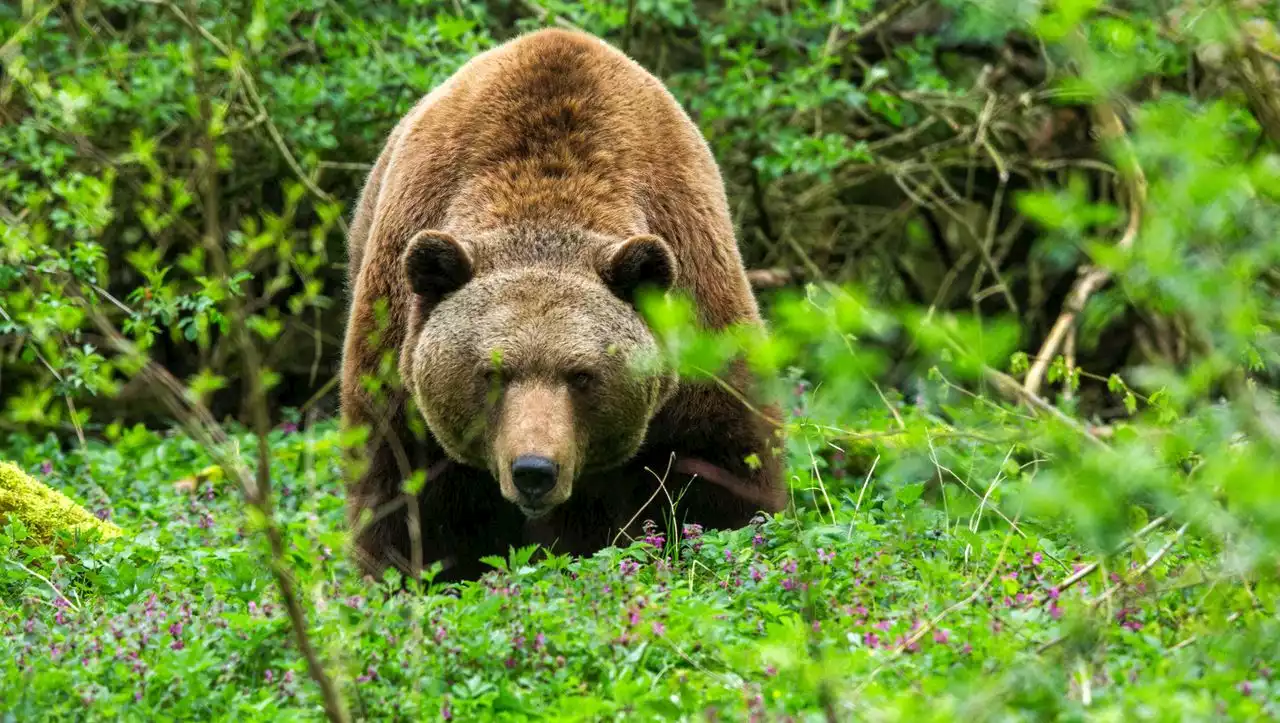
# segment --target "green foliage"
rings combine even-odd
[[[356,714],[365,719],[530,719],[702,719],[712,711],[722,719],[811,715],[832,694],[841,720],[866,717],[923,720],[1167,716],[1249,718],[1275,712],[1280,700],[1271,676],[1279,641],[1275,580],[1258,581],[1249,588],[1257,604],[1215,570],[1219,546],[1190,534],[1152,563],[1161,546],[1177,540],[1170,526],[1151,532],[1068,590],[1059,588],[1078,566],[1097,559],[1063,534],[1022,520],[1016,532],[1000,519],[1017,509],[1007,493],[1030,484],[1026,470],[992,468],[986,456],[936,434],[940,462],[955,469],[980,468],[967,481],[990,489],[947,486],[949,507],[925,502],[937,489],[923,477],[905,484],[822,475],[833,506],[809,505],[756,527],[725,533],[686,528],[678,540],[656,534],[585,560],[531,560],[532,549],[514,550],[482,582],[447,591],[387,593],[356,578],[344,555],[337,430],[329,422],[298,432],[272,431],[272,469],[293,575],[309,601],[312,636]],[[267,572],[267,551],[246,543],[239,495],[188,439],[134,429],[121,431],[113,442],[62,455],[52,440],[16,439],[12,453],[30,467],[51,459],[51,478],[138,534],[105,543],[79,542],[69,563],[1,533],[0,701],[17,719],[152,718],[316,719],[319,697],[288,637],[288,622]],[[1108,606],[1092,611],[1088,602],[1129,577]]]
[[[356,719],[907,719],[911,720],[1252,719],[1279,715],[1276,557],[1280,554],[1280,183],[1277,7],[1260,3],[1041,3],[701,2],[368,4],[288,2],[237,4],[103,3],[0,6],[0,351],[4,362],[1,452],[131,533],[112,540],[38,539],[12,519],[0,531],[0,706],[15,719],[318,719],[322,703],[284,609],[290,583],[318,657]],[[347,556],[340,462],[372,432],[318,419],[343,319],[343,213],[392,122],[469,57],[525,28],[568,22],[609,38],[663,77],[699,123],[722,167],[748,262],[815,281],[765,298],[768,327],[701,331],[687,298],[647,299],[663,362],[707,384],[741,356],[783,404],[791,506],[756,529],[647,537],[579,561],[514,550],[481,582],[451,588],[359,580]],[[296,402],[279,428],[255,418],[262,444],[240,429],[223,445],[212,422],[241,398]],[[264,455],[273,495],[243,497],[235,482]],[[182,378],[177,390],[137,373],[149,357]],[[136,405],[157,390],[181,413],[141,414]],[[383,373],[361,380],[371,394],[393,388],[391,350]],[[146,417],[184,424],[181,434],[131,424]],[[429,483],[421,472],[403,482],[408,494]]]

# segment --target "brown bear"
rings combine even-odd
[[[344,425],[365,425],[370,435],[348,488],[355,553],[363,571],[377,575],[391,565],[413,574],[440,561],[443,580],[473,579],[485,570],[479,558],[530,543],[573,554],[588,554],[635,534],[646,518],[664,525],[697,523],[708,529],[742,527],[759,511],[779,511],[785,502],[775,404],[756,405],[757,386],[740,360],[715,383],[682,381],[660,366],[636,364],[657,347],[634,302],[645,288],[689,293],[704,329],[762,322],[737,248],[720,173],[697,128],[665,87],[626,55],[591,35],[555,29],[526,34],[475,57],[420,101],[394,128],[362,191],[349,236],[350,314],[344,349],[341,396]]]

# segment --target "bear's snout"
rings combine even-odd
[[[512,464],[511,470],[514,483],[519,493],[524,499],[525,504],[530,507],[537,507],[545,495],[554,488],[558,477],[558,465],[549,458],[536,455],[519,455]]]
[[[506,390],[494,440],[493,456],[490,462],[499,481],[503,497],[520,508],[530,518],[540,517],[567,500],[571,495],[579,458],[577,424],[569,391],[564,385],[528,382],[515,384]]]

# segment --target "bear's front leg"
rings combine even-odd
[[[428,569],[438,561],[443,568],[433,581],[454,582],[476,579],[488,569],[479,559],[489,555],[506,555],[509,547],[519,545],[523,519],[517,509],[501,498],[496,481],[485,472],[460,465],[442,457],[426,468],[428,479],[416,497],[411,498],[401,491],[403,477],[398,464],[388,464],[387,455],[375,454],[356,488],[366,494],[352,497],[353,542],[362,572],[379,577],[387,567],[394,567],[407,576],[412,574],[414,538],[419,541],[422,569]],[[368,510],[374,518],[362,524],[363,510]]]

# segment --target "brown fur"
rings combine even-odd
[[[720,174],[700,133],[662,84],[624,55],[589,35],[543,29],[479,55],[426,97],[394,128],[359,200],[349,239],[351,306],[344,355],[341,402],[345,424],[372,427],[362,469],[349,488],[352,522],[367,509],[377,518],[355,535],[362,568],[377,574],[389,563],[406,569],[413,556],[408,519],[420,517],[422,563],[445,562],[447,580],[473,577],[482,570],[477,558],[529,542],[554,543],[557,550],[585,554],[610,544],[621,527],[651,518],[660,522],[670,503],[663,494],[644,510],[663,474],[673,497],[696,475],[676,508],[682,520],[712,527],[741,527],[757,509],[781,510],[784,498],[773,427],[716,385],[685,383],[641,389],[623,385],[602,347],[614,343],[632,349],[648,341],[621,317],[623,305],[599,302],[612,269],[625,267],[623,240],[657,236],[673,256],[674,287],[691,294],[706,328],[761,321],[737,249]],[[559,449],[574,478],[568,499],[540,518],[528,520],[502,497],[509,492],[492,460],[539,446]],[[470,394],[484,359],[442,359],[434,354],[444,335],[460,349],[500,347],[522,375],[485,416],[439,404],[439,394]],[[458,247],[440,278],[456,273],[476,280],[449,299],[414,293],[405,275],[411,242]],[[582,360],[609,367],[593,409],[575,403],[562,373]],[[415,440],[407,400],[423,401],[429,428],[459,430],[472,423],[497,429],[450,439],[429,433]],[[380,398],[367,392],[361,379],[379,376],[389,352],[406,386]],[[399,484],[414,470],[429,470],[422,493],[405,505]],[[732,386],[749,393],[751,381],[740,364],[725,379]],[[591,449],[630,450],[626,459],[593,460]],[[450,314],[447,329],[427,329],[435,314]],[[634,424],[618,424],[603,414],[637,417]],[[743,459],[753,453],[764,463],[753,470]],[[379,326],[379,300],[385,303],[385,325]]]

